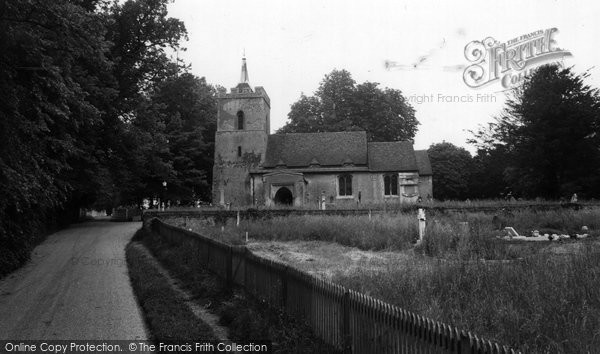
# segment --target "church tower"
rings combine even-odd
[[[251,205],[255,202],[252,199],[254,185],[250,178],[250,171],[259,168],[260,164],[264,162],[267,144],[267,140],[270,130],[270,100],[264,88],[260,87],[251,88],[249,84],[249,78],[245,56],[242,61],[240,81],[237,86],[231,89],[229,93],[221,91],[217,96],[218,107],[217,124],[217,130],[215,138],[215,151],[213,173],[213,204],[238,206]]]

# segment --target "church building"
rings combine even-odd
[[[366,131],[356,131],[313,133],[270,134],[270,99],[263,87],[251,88],[248,82],[248,72],[245,58],[243,58],[240,83],[229,91],[217,94],[218,110],[213,173],[213,204],[239,206],[272,206],[276,204],[321,207],[331,205],[338,207],[352,207],[359,203],[409,203],[432,197],[432,170],[426,150],[414,150],[411,141],[385,142],[368,142]]]

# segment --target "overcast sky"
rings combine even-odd
[[[487,122],[501,110],[505,97],[501,84],[497,83],[476,89],[468,87],[463,80],[463,69],[453,70],[456,65],[470,65],[464,55],[465,46],[472,41],[492,37],[501,43],[538,30],[557,28],[558,32],[554,34],[555,46],[570,51],[572,56],[563,60],[563,65],[572,66],[579,72],[592,68],[590,83],[599,87],[600,69],[593,66],[600,62],[600,50],[596,48],[600,29],[600,1],[407,1],[269,1],[177,0],[169,6],[170,16],[183,20],[189,33],[186,52],[178,55],[192,65],[191,71],[211,83],[231,88],[239,81],[242,52],[245,48],[251,86],[264,86],[271,99],[271,128],[273,132],[285,124],[290,107],[303,93],[311,95],[325,75],[335,69],[347,69],[358,83],[366,81],[377,82],[382,86],[401,90],[416,110],[416,115],[421,124],[415,139],[415,148],[427,148],[431,144],[445,140],[474,151],[466,142],[468,132]],[[386,60],[405,66],[387,69],[383,66]],[[416,68],[411,65],[423,60]]]

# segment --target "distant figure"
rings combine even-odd
[[[417,203],[419,203],[419,205],[422,201],[422,197],[419,195],[417,199]]]
[[[576,193],[574,193],[571,198],[571,202],[570,200],[571,203],[576,203],[578,202],[578,198]]]
[[[432,202],[433,200],[432,195],[430,194],[427,195],[427,200],[428,202]]]

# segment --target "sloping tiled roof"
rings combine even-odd
[[[282,163],[287,167],[304,167],[316,162],[321,166],[341,166],[345,164],[362,165],[367,165],[367,141],[366,132],[362,131],[354,131],[352,132],[297,133],[269,135],[265,160],[263,167],[269,168],[276,167]]]
[[[431,164],[429,159],[427,150],[416,150],[415,152],[417,165],[419,170],[419,174],[422,175],[432,175],[432,171]]]
[[[373,142],[368,144],[368,150],[369,170],[374,171],[417,171],[418,169],[412,143],[407,141],[401,141],[397,142]]]

